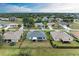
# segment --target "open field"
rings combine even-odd
[[[70,27],[72,29],[79,29],[79,23],[72,23]]]
[[[5,48],[1,48],[0,51],[0,56],[15,56],[24,55],[28,56],[26,55],[35,56],[79,56],[79,49],[65,49],[51,48],[23,48],[25,49],[21,48],[23,49],[17,49],[9,48],[3,49]]]

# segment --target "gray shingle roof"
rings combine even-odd
[[[36,37],[41,39],[36,39],[39,40],[45,40],[46,38],[46,36],[44,32],[40,31],[31,31],[27,33],[27,38],[29,39],[33,39],[33,37]],[[41,37],[42,38],[40,38],[40,37]]]
[[[64,32],[58,31],[54,31],[56,32],[50,32],[50,34],[51,34],[53,39],[56,41],[61,41],[59,40],[66,41],[70,41],[68,42],[73,41],[73,37],[72,37],[66,33]]]
[[[23,30],[19,30],[15,32],[10,31],[5,33],[4,32],[3,39],[8,40],[9,39],[13,41],[13,42],[17,42],[20,38],[23,32]]]

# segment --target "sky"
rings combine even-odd
[[[0,13],[28,13],[32,12],[37,13],[35,12],[41,13],[39,12],[50,13],[79,13],[79,3],[0,3]]]

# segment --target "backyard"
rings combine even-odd
[[[60,55],[65,56],[78,56],[79,54],[79,49],[68,49],[70,48],[64,49],[52,48],[48,48],[44,47],[46,48],[20,48],[22,49],[14,48],[5,48],[7,49],[1,48],[0,51],[0,55],[3,56],[23,56],[24,55],[29,56],[27,55],[34,56],[62,56]]]

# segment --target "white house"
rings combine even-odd
[[[68,42],[72,42],[73,41],[73,37],[66,33],[67,32],[57,31],[53,31],[55,32],[50,32],[51,35],[53,40],[56,41]]]
[[[50,20],[46,17],[43,17],[42,20],[43,21],[47,21]]]
[[[18,24],[14,23],[12,23],[7,26],[10,26],[10,28],[18,27]]]
[[[4,21],[8,21],[10,19],[8,18],[4,18],[0,17],[0,20]]]
[[[45,25],[42,23],[35,23],[35,27],[41,28],[45,28]]]
[[[12,21],[16,21],[18,19],[15,17],[10,17],[9,20]]]

